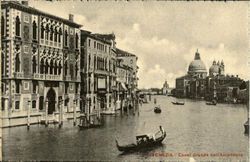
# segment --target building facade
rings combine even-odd
[[[1,14],[2,50],[1,54],[2,60],[1,64],[2,72],[2,109],[3,119],[20,116],[26,116],[29,107],[31,107],[31,114],[39,116],[44,114],[53,115],[62,107],[63,112],[71,112],[73,107],[79,109],[80,95],[80,28],[82,26],[73,22],[73,15],[69,15],[69,20],[54,16],[40,11],[34,8],[29,7],[26,2],[22,4],[17,2],[2,2],[1,7]],[[11,125],[11,121],[3,120],[3,126]]]
[[[81,33],[81,44],[82,64],[81,68],[82,76],[81,96],[86,102],[85,106],[86,108],[84,111],[88,114],[94,113],[94,112],[98,106],[100,107],[102,112],[114,110],[115,102],[115,91],[114,91],[116,84],[116,59],[115,54],[113,49],[115,48],[114,36],[110,39],[105,39],[99,35],[95,34],[91,34],[91,32],[82,30]]]

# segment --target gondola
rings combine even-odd
[[[158,145],[164,140],[166,136],[166,132],[163,130],[161,126],[160,127],[160,131],[158,131],[155,135],[156,137],[159,133],[161,135],[155,139],[154,136],[144,135],[136,136],[136,140],[137,142],[135,145],[134,143],[126,145],[120,146],[116,138],[116,145],[119,151],[123,152],[136,151],[140,150],[141,149],[150,147]]]
[[[172,104],[177,105],[184,105],[186,103],[182,102],[172,102]]]
[[[157,113],[161,113],[161,109],[160,106],[156,106],[154,109],[154,112]]]
[[[92,123],[88,121],[83,122],[79,122],[81,123],[77,126],[81,129],[85,129],[94,128],[98,128],[104,126],[104,120],[102,116],[101,118],[96,121],[97,122],[92,122]]]

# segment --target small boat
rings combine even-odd
[[[249,132],[249,120],[245,122],[244,126],[245,130],[245,134],[248,134]]]
[[[206,102],[207,105],[216,105],[218,103],[210,102]]]
[[[104,125],[104,121],[103,117],[99,117],[101,118],[97,118],[96,120],[91,122],[85,119],[84,121],[84,119],[80,119],[80,124],[77,126],[81,129],[96,128],[102,127]]]
[[[166,135],[166,133],[160,125],[160,131],[159,131],[152,136],[146,135],[142,135],[136,136],[136,144],[133,143],[131,144],[120,146],[117,140],[116,138],[116,145],[119,151],[123,152],[136,151],[141,149],[155,146],[161,144],[161,142],[165,139]],[[160,137],[159,135],[160,133]]]
[[[156,106],[154,109],[154,112],[157,113],[161,113],[161,109],[160,106]]]
[[[172,104],[177,105],[184,105],[186,103],[182,102],[172,102]]]

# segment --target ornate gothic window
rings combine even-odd
[[[61,39],[62,31],[60,27],[59,29],[59,33],[58,42],[61,43]]]
[[[35,21],[33,21],[33,39],[35,39],[36,41],[37,37],[37,26]]]
[[[61,75],[61,71],[62,65],[61,67],[61,62],[59,62],[58,69],[58,75]]]
[[[41,39],[44,39],[44,30],[45,30],[42,22],[41,25]]]
[[[48,74],[48,70],[49,66],[48,61],[46,59],[45,66],[45,74]]]
[[[20,80],[17,80],[15,81],[16,91],[14,92],[19,93],[20,93]]]
[[[4,34],[5,30],[5,21],[3,16],[1,16],[1,36],[4,36],[5,32]]]
[[[32,61],[32,65],[33,73],[36,73],[37,63],[36,62],[36,58],[37,57],[33,56]]]
[[[55,28],[54,35],[54,41],[57,42],[57,34],[58,36],[57,28]]]
[[[51,25],[50,32],[50,40],[53,41],[53,37],[54,31],[52,26]]]
[[[49,34],[49,27],[47,23],[46,28],[46,35],[45,39],[48,40]]]
[[[16,54],[15,63],[15,68],[16,72],[20,72],[20,61],[19,54]]]
[[[50,74],[53,74],[53,70],[54,66],[53,61],[52,59],[50,62]]]
[[[18,15],[16,18],[16,26],[15,24],[16,30],[16,36],[20,36],[20,20]]]
[[[78,44],[79,38],[77,32],[76,35],[75,40],[76,38],[75,42],[76,40],[75,44],[76,43],[75,47],[78,49]]]
[[[43,74],[44,72],[44,59],[42,57],[40,64],[40,73]]]
[[[55,60],[54,71],[54,75],[57,75],[57,68],[58,70],[57,62]]]
[[[65,46],[69,45],[68,44],[68,34],[66,30],[65,32]]]

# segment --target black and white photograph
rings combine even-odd
[[[1,113],[0,132],[1,148],[0,161],[164,161],[168,162],[233,161],[249,162],[249,6],[249,2],[231,1],[189,1],[123,0],[1,0],[1,18],[0,97]]]

